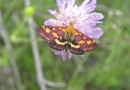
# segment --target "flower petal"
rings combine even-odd
[[[67,0],[67,7],[71,7],[75,4],[75,0]]]
[[[56,25],[57,21],[54,19],[49,19],[45,21],[44,24],[44,25],[48,26],[52,26]]]
[[[86,13],[89,13],[93,11],[96,7],[95,3],[96,5],[96,0],[92,0],[91,2],[84,6]]]
[[[66,0],[57,0],[57,5],[59,9],[59,11],[62,11],[60,12],[64,11],[64,10],[66,6]]]
[[[67,58],[68,56],[69,60],[72,56],[71,52],[69,50],[65,51],[66,50],[61,51],[57,51],[53,50],[56,56],[57,55],[61,55],[62,56],[62,60],[65,61]]]
[[[61,55],[62,51],[54,51],[55,55]]]
[[[49,9],[48,12],[54,16],[57,17],[58,15],[58,14],[55,10]]]
[[[62,54],[62,60],[65,61],[67,57],[67,53],[64,49],[61,54]]]
[[[101,37],[103,33],[101,28],[97,27],[94,27],[92,32],[90,33],[85,34],[91,38],[100,38]]]
[[[84,0],[82,4],[80,5],[82,6],[86,5],[86,3],[87,5],[90,0]]]
[[[104,16],[100,13],[99,13],[93,12],[95,13],[91,13],[89,17],[90,18],[94,20],[100,20],[104,18]]]
[[[71,59],[72,55],[72,54],[68,49],[68,58]]]

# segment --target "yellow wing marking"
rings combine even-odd
[[[57,30],[54,28],[52,28],[52,30]]]
[[[77,43],[80,44],[84,44],[86,42],[83,40],[81,40]]]
[[[54,41],[59,45],[64,45],[68,43],[67,41],[63,42],[61,42],[57,39]]]
[[[92,43],[91,40],[88,40],[87,43],[89,45]]]
[[[52,34],[55,38],[59,38],[58,34],[54,32],[52,32]]]
[[[85,35],[83,38],[86,39]]]
[[[66,32],[66,29],[60,29],[64,32]]]
[[[70,46],[77,49],[77,48],[81,48],[80,47],[79,45],[75,45],[70,42],[69,41]]]
[[[63,28],[59,27],[58,30],[59,28],[59,30]]]
[[[45,29],[45,26],[42,26],[43,29]]]
[[[51,31],[49,30],[51,29],[47,28],[44,30],[48,33]]]

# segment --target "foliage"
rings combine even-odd
[[[36,31],[38,45],[41,59],[43,72],[46,79],[51,81],[58,82],[65,82],[67,86],[59,88],[49,87],[48,86],[48,90],[130,90],[130,59],[129,61],[130,55],[129,56],[130,49],[130,45],[129,41],[130,37],[130,32],[129,28],[130,22],[130,17],[129,19],[130,14],[129,10],[130,6],[130,1],[128,0],[123,1],[119,0],[98,0],[97,4],[98,6],[97,11],[103,13],[105,17],[103,21],[104,22],[101,26],[104,32],[104,34],[101,38],[96,40],[98,43],[98,47],[94,52],[86,53],[84,57],[75,56],[70,60],[63,62],[60,56],[55,56],[51,50],[47,48],[47,43],[42,40]],[[31,0],[31,7],[26,8],[24,4],[24,0],[0,0],[0,10],[3,17],[3,21],[6,28],[9,39],[13,48],[13,53],[15,57],[23,86],[25,90],[39,90],[39,88],[36,77],[35,65],[32,50],[28,25],[27,24],[28,17],[31,16],[33,17],[36,23],[37,28],[43,25],[44,20],[49,19],[47,18],[53,17],[46,11],[50,8],[56,8],[55,0]],[[17,90],[15,80],[11,78],[13,77],[10,65],[7,49],[2,38],[0,33],[0,90]],[[78,3],[82,0],[80,0],[75,3]],[[11,82],[9,82],[9,78]],[[8,73],[5,72],[8,71]]]

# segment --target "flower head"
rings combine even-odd
[[[72,27],[78,31],[79,32],[80,32],[88,37],[93,38],[98,38],[103,34],[102,29],[96,26],[99,23],[103,23],[99,20],[103,19],[103,15],[100,13],[93,12],[96,7],[96,0],[84,0],[84,2],[79,6],[73,4],[75,4],[75,0],[57,0],[57,4],[59,11],[59,12],[56,11],[51,9],[47,11],[49,11],[50,15],[51,14],[57,18],[55,19],[52,18],[47,20],[44,23],[45,26],[61,26],[65,27],[70,26],[71,23],[72,25]],[[70,51],[65,49],[65,50],[60,51],[54,50],[55,54],[58,55],[62,55],[62,59],[65,60],[67,57],[70,58],[72,57],[72,55]]]

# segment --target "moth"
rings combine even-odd
[[[85,35],[77,30],[73,27],[73,24],[69,24],[71,25],[65,27],[59,26],[43,26],[40,28],[39,28],[38,32],[43,39],[48,42],[48,45],[51,49],[59,51],[65,50],[65,51],[69,50],[72,54],[78,55],[82,55],[86,52],[92,51],[92,50],[96,49],[97,45],[95,41],[91,38]]]

